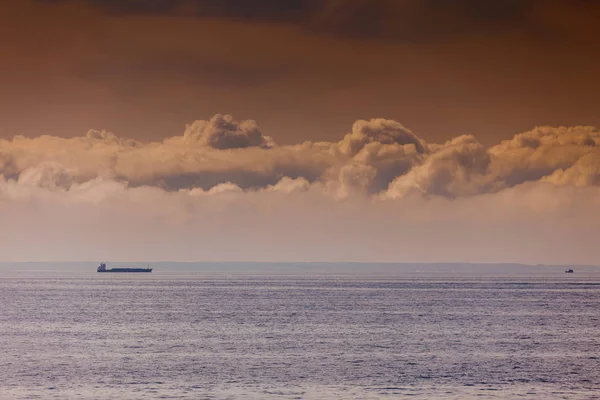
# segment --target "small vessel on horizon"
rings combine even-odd
[[[107,269],[106,267],[106,263],[102,262],[101,262],[99,267],[97,268],[97,272],[131,272],[135,273],[140,272],[152,272],[152,268],[128,268],[130,267],[122,268],[117,268]]]
[[[574,269],[570,268],[569,268],[565,270],[565,273],[574,273]]]

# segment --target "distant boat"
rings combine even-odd
[[[152,272],[152,268],[116,268],[108,269],[107,270],[105,262],[101,262],[100,266],[97,268],[97,272],[115,272],[115,273],[119,272],[132,273],[145,272],[149,273]]]
[[[565,273],[574,273],[574,269],[570,268],[568,269],[567,270],[566,268]]]

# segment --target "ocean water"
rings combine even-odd
[[[0,399],[151,399],[155,398],[192,399],[529,399],[600,399],[600,268],[578,267],[575,274],[565,274],[562,267],[425,265],[312,264],[154,264],[153,274],[97,274],[94,264],[0,264]]]

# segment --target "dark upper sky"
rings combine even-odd
[[[473,133],[486,144],[538,125],[600,125],[600,25],[600,2],[589,0],[456,0],[146,0],[0,0],[0,137],[47,134],[67,136],[83,135],[89,128],[105,128],[123,136],[149,140],[182,133],[184,124],[219,113],[231,113],[238,119],[256,119],[264,132],[280,143],[340,139],[355,119],[379,117],[397,119],[429,141],[442,141],[461,133]]]

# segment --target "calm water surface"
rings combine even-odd
[[[97,274],[93,265],[0,265],[0,399],[70,398],[119,399],[177,398],[190,399],[306,399],[467,398],[600,399],[600,269],[589,268],[567,275],[559,267],[500,268],[452,267],[302,266],[156,266],[153,274]]]

